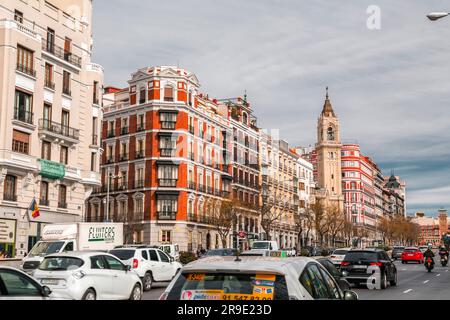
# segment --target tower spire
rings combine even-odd
[[[329,98],[329,88],[327,85],[326,90],[326,96],[325,103],[323,108],[322,115],[328,117],[336,117]]]

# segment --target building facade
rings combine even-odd
[[[432,217],[426,216],[422,213],[417,213],[415,217],[411,221],[419,226],[419,234],[418,239],[419,245],[427,245],[431,243],[433,246],[437,246],[443,243],[442,239],[450,230],[447,218],[448,218],[447,211],[448,210],[442,209],[438,211],[438,217]]]
[[[9,257],[24,257],[39,237],[44,224],[82,221],[85,213],[85,201],[94,187],[100,185],[99,164],[101,150],[99,136],[102,116],[101,105],[101,89],[103,85],[103,67],[91,62],[92,48],[92,2],[84,0],[41,0],[27,1],[5,0],[0,3],[0,128],[0,224],[0,251],[6,251]],[[34,198],[40,208],[40,217],[31,218],[29,208]]]

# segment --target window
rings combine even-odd
[[[69,150],[68,152],[68,147],[64,146],[61,146],[60,149],[60,163],[67,165],[68,163],[68,156]],[[92,171],[94,171],[93,169]]]
[[[45,160],[51,160],[51,143],[47,141],[42,141],[42,149],[41,158]]]
[[[329,297],[328,289],[320,271],[318,267],[314,264],[310,264],[305,268],[307,269],[303,272],[309,274],[304,277],[307,285],[312,288],[312,295],[314,299],[328,299]],[[307,288],[307,286],[304,287]],[[303,274],[302,277],[303,279]]]
[[[44,83],[45,87],[52,89],[55,89],[55,85],[53,82],[53,66],[50,64],[49,63],[45,63],[45,79]]]
[[[125,267],[118,259],[108,256],[104,256],[102,257],[106,260],[108,267],[108,269],[115,270],[125,271]]]
[[[137,184],[136,187],[140,188],[144,186],[145,179],[144,176],[144,170],[143,168],[139,168],[137,169],[136,170],[136,180]]]
[[[29,154],[29,143],[30,135],[26,133],[17,130],[13,130],[13,132],[12,151],[25,154]]]
[[[64,70],[63,73],[63,93],[67,95],[71,96],[71,89],[70,91],[71,85],[70,83],[71,79],[71,74],[68,72]]]
[[[172,195],[158,195],[157,198],[157,208],[158,216],[160,220],[176,220],[177,207],[178,203],[178,196]]]
[[[61,118],[61,130],[63,135],[68,136],[69,136],[69,129],[70,119],[70,115],[69,111],[63,110],[62,109]]]
[[[160,146],[161,156],[164,157],[173,157],[175,156],[176,146],[176,137],[168,136],[160,136]]]
[[[15,96],[15,100],[14,119],[17,120],[31,124],[33,123],[32,102],[32,95],[16,90]]]
[[[50,205],[49,204],[48,197],[48,182],[44,181],[41,181],[40,186],[40,204],[46,206]]]
[[[58,203],[58,207],[66,209],[67,207],[66,197],[67,193],[67,188],[65,185],[61,185],[59,186]]]
[[[51,53],[54,53],[55,45],[55,31],[49,28],[47,30],[47,35],[46,50]]]
[[[128,118],[123,118],[121,122],[121,134],[128,134],[129,130],[128,132]]]
[[[140,96],[139,100],[140,104],[144,104],[146,101],[146,90],[145,88],[141,88],[140,91]]]
[[[51,129],[52,110],[52,106],[49,104],[45,103],[44,105],[43,112],[43,120],[42,127],[47,130]]]
[[[167,129],[171,130],[175,129],[176,124],[177,120],[177,113],[161,112],[159,113],[160,117],[161,127],[163,129]]]
[[[91,264],[91,269],[107,269],[106,261],[104,260],[102,256],[95,256],[90,258]]]
[[[91,171],[93,172],[97,171],[96,168],[97,170],[96,157],[96,153],[92,152],[91,155]]]
[[[17,48],[17,70],[31,76],[35,76],[34,64],[34,60],[33,58],[34,54],[33,51],[18,45]]]
[[[145,129],[145,118],[144,114],[140,114],[139,116],[138,114],[138,122],[137,131],[144,131]]]
[[[158,178],[160,186],[165,187],[176,187],[176,185],[178,178],[178,167],[173,165],[159,165],[158,168]]]
[[[169,230],[162,230],[161,233],[161,242],[164,243],[170,243],[171,241],[171,231]],[[161,253],[159,250],[158,252],[160,255],[161,257]]]
[[[94,81],[93,86],[93,103],[97,105],[99,104],[98,91],[99,87],[99,83],[96,81]]]
[[[168,263],[170,262],[170,260],[167,256],[166,254],[161,251],[158,251],[158,252],[161,262]],[[167,240],[167,235],[169,236],[169,240],[164,241],[163,239],[162,242],[165,243],[170,242],[170,231],[163,231],[163,238],[165,236],[166,238]],[[165,232],[167,234],[165,235],[164,235]]]
[[[64,60],[69,61],[70,61],[71,54],[72,40],[70,38],[66,37],[65,36],[64,47]]]
[[[141,255],[143,259],[148,260],[148,254],[146,250],[142,250],[141,253]]]
[[[16,191],[17,189],[16,184],[18,183],[16,182],[17,178],[15,176],[11,175],[6,175],[4,183],[4,200],[9,201],[17,201]]]
[[[331,127],[329,127],[327,131],[327,136],[329,141],[333,141],[335,140],[335,136],[334,129]]]
[[[23,22],[23,13],[17,10],[15,10],[14,16],[14,20],[22,24]]]
[[[0,283],[3,283],[7,292],[7,296],[14,297],[22,296],[27,297],[33,297],[31,296],[41,297],[41,293],[37,285],[30,280],[26,277],[16,272],[8,270],[0,270]]]
[[[173,94],[174,89],[170,86],[166,86],[164,89],[164,101],[169,102],[173,102],[174,100],[174,92]]]
[[[155,261],[158,262],[159,260],[157,255],[156,250],[149,250],[150,259],[151,261]]]

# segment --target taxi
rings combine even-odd
[[[185,265],[169,285],[161,296],[159,300],[245,300],[249,301],[256,300],[310,300],[321,299],[344,300],[358,300],[357,294],[352,291],[342,291],[335,280],[321,264],[311,258],[303,257],[288,258],[266,257],[211,257],[195,261]]]

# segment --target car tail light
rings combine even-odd
[[[372,262],[371,261],[370,266],[376,266],[381,267],[382,265],[382,263],[380,262]]]
[[[138,260],[137,259],[133,259],[133,269],[139,268],[138,267]]]
[[[332,258],[336,258],[333,254],[331,257]]]
[[[350,262],[346,261],[342,261],[344,262],[341,262],[341,266],[346,266],[350,265]]]

